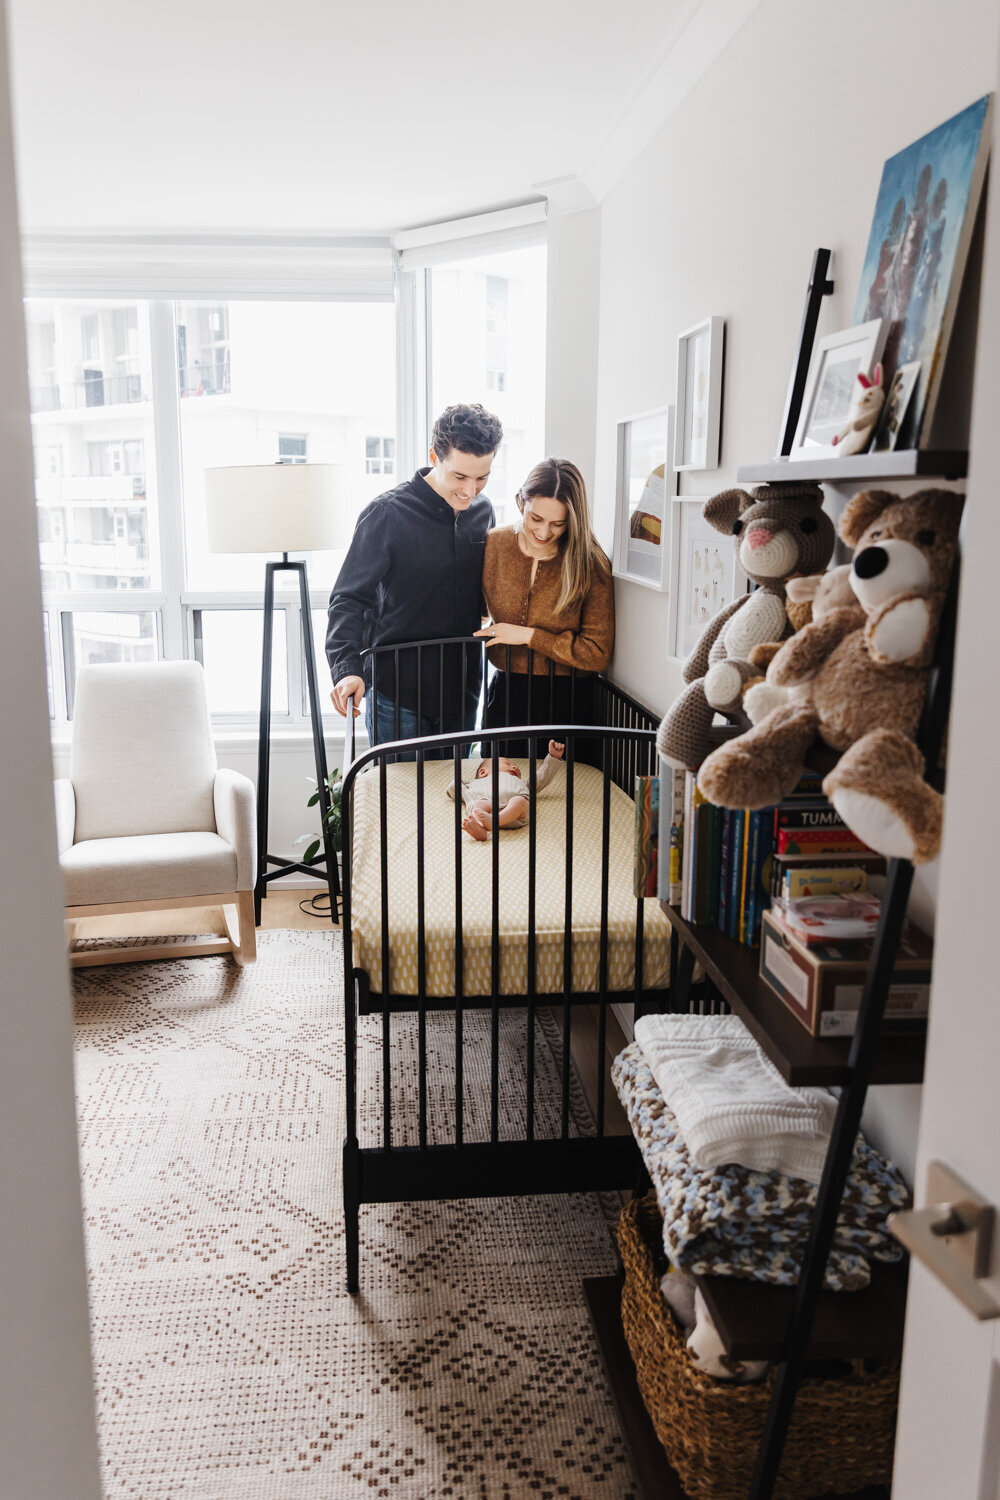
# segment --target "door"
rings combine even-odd
[[[1000,750],[1000,658],[997,646],[997,601],[1000,572],[1000,424],[996,419],[1000,382],[1000,193],[997,121],[995,117],[992,191],[989,205],[966,512],[954,690],[949,738],[945,826],[940,865],[933,1000],[914,1189],[917,1207],[925,1206],[928,1163],[942,1161],[1000,1211],[1000,928],[1000,784],[995,767]],[[1000,1500],[1000,1320],[980,1322],[914,1258],[908,1305],[893,1500]],[[983,1288],[1000,1302],[1000,1256],[995,1248]]]

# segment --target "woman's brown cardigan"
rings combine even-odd
[[[556,675],[568,675],[571,668],[595,673],[608,668],[614,645],[614,592],[610,567],[596,569],[588,597],[559,613],[556,608],[561,586],[562,555],[538,563],[534,584],[530,581],[534,561],[521,550],[513,526],[490,530],[486,540],[482,590],[492,621],[532,627],[531,646],[510,646],[510,671],[527,674],[529,649],[535,651],[534,674],[548,674],[550,658],[556,662]],[[490,661],[500,670],[507,669],[507,646],[496,646],[489,650]]]

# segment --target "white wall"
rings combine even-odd
[[[615,421],[622,416],[673,400],[676,338],[678,331],[713,313],[728,320],[721,469],[684,478],[684,493],[709,495],[734,482],[737,466],[774,454],[813,250],[821,244],[834,250],[836,293],[826,301],[820,332],[849,325],[882,165],[886,158],[991,88],[997,18],[995,0],[957,0],[947,8],[947,66],[942,66],[942,11],[936,0],[887,0],[874,12],[859,0],[848,0],[834,11],[795,0],[763,0],[729,47],[602,203],[596,498],[600,535],[610,545],[613,517]],[[678,670],[665,658],[666,600],[636,585],[618,584],[619,643],[614,666],[616,678],[659,710],[677,692]]]
[[[8,645],[0,655],[0,835],[5,861],[0,916],[3,986],[0,997],[0,1270],[0,1495],[7,1500],[98,1500],[100,1492],[90,1366],[88,1322],[72,1073],[72,1014],[62,928],[62,890],[57,860],[41,620],[41,601],[31,450],[3,6],[0,1],[0,487],[4,540],[4,581],[0,593],[0,635]]]
[[[947,8],[947,36],[936,0],[888,0],[875,11],[856,0],[831,10],[793,0],[763,0],[736,38],[604,200],[601,210],[599,346],[596,428],[595,518],[601,542],[610,550],[613,529],[615,424],[621,417],[673,401],[677,332],[713,313],[726,317],[727,337],[721,465],[716,472],[683,475],[682,493],[710,495],[734,483],[737,466],[774,454],[813,252],[820,245],[833,249],[835,294],[826,300],[819,332],[849,326],[883,160],[993,87],[998,20],[995,0],[957,0]],[[615,679],[657,712],[666,708],[680,689],[680,663],[666,656],[667,598],[616,579],[617,643],[612,669]],[[865,1125],[912,1175],[919,1090],[874,1091]],[[920,877],[914,907],[925,925],[933,918],[934,873]],[[586,383],[581,370],[565,371],[560,352],[550,345],[550,374],[569,389]],[[556,282],[560,265],[553,254],[549,273]],[[549,405],[559,410],[562,398],[552,392]]]
[[[548,278],[545,433],[545,454],[571,459],[583,473],[592,505],[597,509],[594,491],[598,354],[598,315],[601,291],[600,278],[601,214],[597,209],[566,213],[550,208],[548,219]]]

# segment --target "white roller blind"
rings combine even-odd
[[[23,243],[25,296],[127,296],[139,298],[241,298],[271,300],[325,298],[365,301],[393,299],[393,249],[389,236],[344,237],[320,236],[129,235],[99,234],[88,236],[54,232],[27,236]]]
[[[511,208],[396,232],[393,241],[400,271],[411,271],[438,264],[532,246],[543,242],[546,236],[546,202],[541,200]]]

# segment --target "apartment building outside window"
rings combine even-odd
[[[36,466],[36,491],[52,709],[57,721],[71,717],[75,671],[84,663],[194,656],[205,664],[213,713],[221,720],[251,720],[258,710],[264,557],[209,554],[205,529],[203,472],[210,467],[273,462],[334,462],[350,468],[348,504],[355,513],[383,487],[382,470],[372,474],[365,459],[367,435],[378,431],[383,465],[392,465],[395,417],[393,308],[390,302],[165,302],[29,299],[26,309]],[[308,718],[290,688],[301,650],[296,596],[290,593],[278,600],[274,710],[294,725]],[[323,632],[326,599],[342,558],[333,552],[309,556],[315,633]],[[177,421],[179,450],[159,452],[155,435]]]

